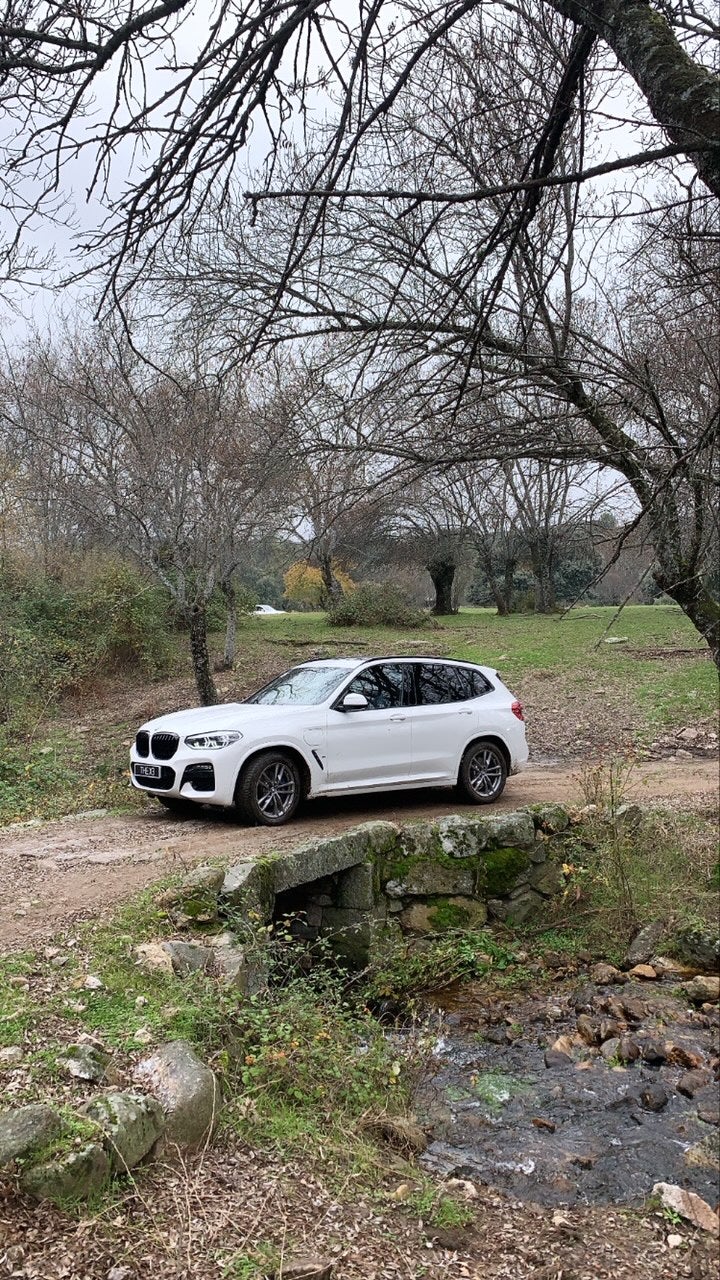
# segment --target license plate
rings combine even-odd
[[[160,779],[161,777],[161,770],[160,766],[149,764],[135,764],[135,776],[140,776],[149,778]]]

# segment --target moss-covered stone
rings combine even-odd
[[[552,802],[531,805],[530,811],[538,828],[550,833],[558,833],[567,829],[570,823],[570,818],[568,812],[562,805]]]
[[[530,864],[530,858],[527,850],[514,847],[504,847],[488,851],[484,857],[486,876],[486,888],[489,895],[494,898],[507,895],[511,890],[519,878],[527,869]]]

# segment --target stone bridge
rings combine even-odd
[[[219,895],[221,914],[237,925],[243,920],[265,924],[287,916],[294,934],[310,939],[326,936],[337,954],[352,964],[364,964],[389,940],[452,928],[481,927],[489,917],[517,925],[541,910],[544,902],[564,886],[559,858],[554,857],[555,838],[570,825],[568,813],[558,805],[543,805],[507,813],[446,817],[434,822],[400,824],[374,820],[340,835],[306,844],[290,852],[241,861],[227,870]]]

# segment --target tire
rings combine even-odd
[[[169,797],[157,796],[156,798],[164,808],[174,815],[181,817],[188,817],[197,816],[200,806],[195,802],[175,797]]]
[[[471,803],[480,805],[491,804],[498,800],[504,789],[507,777],[507,763],[502,749],[494,743],[486,740],[481,740],[471,744],[467,749],[461,762],[458,778],[458,787],[464,798]]]
[[[290,821],[296,812],[302,797],[302,784],[299,769],[291,757],[280,751],[267,751],[251,760],[239,777],[235,794],[235,804],[240,813],[246,820],[259,825],[279,826]]]

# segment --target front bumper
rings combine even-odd
[[[181,745],[170,760],[157,760],[150,754],[141,757],[133,746],[130,757],[131,782],[134,788],[151,795],[195,801],[200,804],[210,804],[220,806],[229,806],[233,803],[237,766],[234,761],[220,759],[222,751],[203,754]],[[157,771],[158,777],[147,776],[146,770]]]

